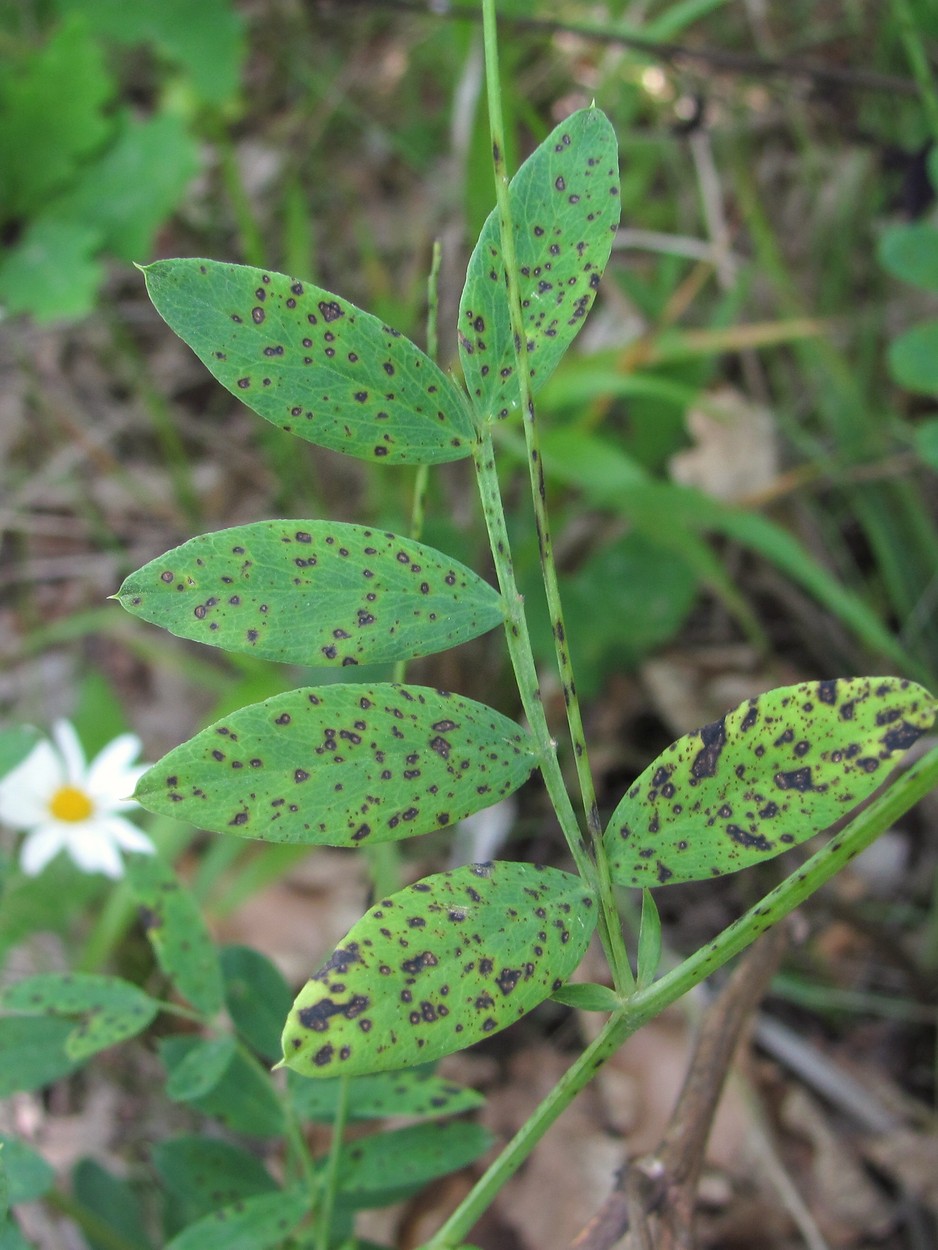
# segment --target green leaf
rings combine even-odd
[[[202,1098],[218,1086],[232,1062],[236,1052],[236,1041],[231,1035],[213,1039],[196,1039],[186,1055],[173,1069],[168,1078],[165,1092],[172,1101],[195,1101]]]
[[[270,1194],[254,1195],[215,1211],[189,1226],[171,1240],[164,1250],[265,1250],[283,1244],[288,1236],[309,1211],[311,1196],[305,1186]]]
[[[527,732],[492,709],[456,695],[417,686],[343,684],[287,692],[237,711],[173,750],[141,778],[134,797],[146,808],[188,820],[203,828],[276,842],[350,846],[394,840],[438,830],[497,801],[523,784],[536,762],[535,745]]]
[[[42,1157],[17,1138],[0,1133],[0,1158],[7,1182],[7,1197],[10,1205],[34,1201],[49,1191],[55,1183],[55,1171]]]
[[[932,418],[922,422],[914,431],[915,449],[918,456],[925,465],[934,470],[938,470],[938,418]],[[2,768],[0,768],[0,775],[2,775]]]
[[[222,1206],[260,1194],[277,1191],[276,1184],[259,1159],[244,1149],[222,1140],[192,1135],[160,1141],[154,1147],[152,1155],[153,1163],[166,1188],[182,1206],[187,1223],[192,1223]]]
[[[619,1009],[622,1004],[616,992],[606,985],[590,983],[567,983],[551,995],[551,999],[579,1010],[609,1012]]]
[[[889,273],[904,281],[927,290],[938,291],[938,231],[934,226],[923,223],[894,226],[885,231],[879,241],[879,261]]]
[[[224,1001],[222,976],[217,953],[198,905],[177,879],[171,868],[159,856],[133,854],[126,857],[127,879],[139,907],[147,936],[161,969],[174,983],[179,992],[197,1009],[208,1016],[220,1010]]]
[[[80,1060],[138,1034],[154,1019],[160,1004],[136,986],[119,978],[97,974],[75,972],[38,974],[6,988],[0,995],[0,1007],[33,1015],[63,1017],[83,1016],[82,1022],[71,1031],[65,1043],[66,1055]]]
[[[199,259],[157,261],[144,270],[148,292],[159,313],[227,389],[269,422],[308,441],[366,459],[389,463],[432,464],[470,456],[476,435],[464,397],[444,373],[407,338],[349,302],[311,284],[269,271]]]
[[[661,959],[662,949],[661,923],[657,906],[650,890],[646,888],[643,892],[637,956],[637,987],[642,989],[651,984],[656,976]]]
[[[188,0],[135,0],[131,5],[119,0],[57,0],[58,10],[78,12],[95,32],[125,44],[154,43],[161,54],[161,58],[185,68],[201,98],[207,103],[223,104],[237,91],[244,49],[243,20],[229,0],[200,0],[197,5]]]
[[[929,693],[910,681],[887,677],[829,680],[776,689],[743,703],[719,720],[675,741],[643,772],[614,812],[603,837],[614,881],[625,885],[650,886],[705,879],[742,869],[776,855],[816,834],[852,809],[886,779],[893,756],[911,746],[935,719],[936,702]]]
[[[35,1246],[27,1241],[20,1231],[18,1225],[10,1218],[4,1220],[0,1217],[0,1250],[36,1250]]]
[[[915,326],[898,336],[890,345],[888,352],[888,361],[890,372],[896,381],[906,389],[931,395],[938,395],[938,320],[930,320]]]
[[[218,1082],[205,1094],[191,1100],[191,1104],[235,1131],[255,1136],[278,1136],[284,1132],[283,1109],[268,1074],[240,1052],[236,1052]],[[199,1038],[174,1036],[162,1039],[159,1048],[161,1058],[166,1066],[171,1082],[175,1072],[198,1044]]]
[[[266,956],[250,947],[233,945],[221,949],[220,958],[225,987],[225,1000],[229,1014],[237,1030],[258,1054],[272,1061],[279,1056],[282,1025],[292,1002],[292,992],[284,977]]]
[[[178,203],[199,166],[198,146],[179,117],[167,113],[139,121],[129,111],[119,115],[119,129],[113,143],[93,162],[86,162],[72,186],[49,205],[48,212],[50,219],[93,227],[104,249],[128,263],[150,255],[154,234]]]
[[[339,1193],[342,1201],[359,1209],[386,1205],[421,1188],[430,1181],[466,1166],[486,1151],[492,1143],[492,1136],[480,1125],[464,1121],[452,1121],[445,1123],[427,1123],[375,1134],[342,1145],[339,1164]]]
[[[141,1207],[133,1188],[125,1181],[113,1175],[92,1158],[83,1158],[72,1171],[72,1191],[79,1205],[96,1216],[108,1235],[96,1236],[90,1228],[84,1228],[84,1236],[93,1250],[112,1250],[116,1243],[130,1250],[150,1250],[151,1243],[146,1235]]]
[[[463,1048],[508,1026],[558,989],[579,963],[597,921],[593,898],[580,879],[556,869],[504,862],[468,866],[429,877],[376,904],[351,928],[343,943],[299,993],[283,1033],[284,1063],[307,1076],[353,1075],[391,1070],[433,1060]]]
[[[70,1021],[53,1017],[36,1017],[10,1016],[0,1018],[0,1098],[18,1091],[28,1091],[44,1087],[73,1072],[81,1063],[67,1053],[65,1047],[73,1027]]]
[[[93,257],[100,247],[102,233],[95,227],[81,222],[59,221],[45,215],[34,220],[0,264],[0,302],[8,314],[28,313],[41,323],[83,316],[92,308],[103,276],[103,266]]]
[[[76,19],[59,25],[43,48],[26,48],[17,58],[15,40],[8,44],[0,71],[0,188],[0,224],[11,219],[31,216],[47,205],[51,196],[68,183],[80,161],[100,147],[108,137],[111,124],[104,111],[114,92],[114,84],[107,71],[101,46],[89,35],[82,20]]]
[[[477,1091],[457,1085],[425,1068],[358,1076],[350,1079],[347,1096],[347,1113],[350,1119],[372,1119],[403,1116],[435,1118],[460,1114],[483,1105],[485,1099]],[[333,1122],[339,1103],[341,1078],[311,1080],[293,1071],[288,1071],[288,1091],[295,1113],[301,1117],[327,1123]]]
[[[504,611],[500,594],[464,565],[425,545],[385,532],[335,521],[281,520],[249,524],[194,538],[128,576],[117,596],[124,609],[179,636],[287,663],[338,667],[415,658],[454,646],[503,624]]]
[[[608,118],[596,108],[576,112],[558,126],[517,171],[509,190],[523,316],[528,335],[527,354],[532,390],[536,391],[549,377],[581,327],[592,302],[611,249],[620,214],[619,179],[616,137]],[[490,214],[471,257],[459,312],[459,353],[470,395],[477,412],[485,419],[504,416],[519,403],[514,341],[512,337],[497,209]]]

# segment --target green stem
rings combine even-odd
[[[597,1038],[587,1047],[485,1173],[449,1219],[426,1244],[422,1250],[450,1250],[461,1243],[502,1186],[515,1173],[550,1126],[627,1038],[732,958],[774,924],[785,917],[836,874],[938,783],[938,746],[925,755],[800,868],[718,936],[650,986],[632,995],[606,1023]]]
[[[543,779],[578,872],[596,893],[600,903],[599,934],[620,993],[634,988],[634,979],[624,951],[618,963],[615,952],[623,946],[617,911],[599,892],[596,868],[591,858],[565,785],[544,709],[538,677],[523,607],[523,598],[516,584],[500,489],[496,472],[491,433],[486,427],[481,433],[475,456],[475,466],[480,495],[498,582],[506,608],[506,641],[524,712],[535,740]]]
[[[527,335],[517,277],[518,272],[505,157],[505,142],[498,63],[497,30],[494,0],[483,0],[483,22],[487,91],[502,257],[506,274],[510,320],[515,348],[516,368],[539,553],[570,737],[595,871],[587,878],[594,881],[604,921],[604,943],[617,989],[629,987],[632,979],[602,839],[602,827],[588,755],[561,600],[547,507],[544,471],[528,368]]]
[[[332,1126],[332,1140],[324,1178],[321,1204],[316,1224],[316,1250],[328,1250],[330,1239],[332,1218],[339,1182],[339,1167],[349,1103],[349,1076],[340,1076],[339,1081],[337,1106]]]
[[[920,97],[923,109],[926,115],[933,140],[938,143],[938,92],[915,18],[908,0],[892,0],[893,9]]]

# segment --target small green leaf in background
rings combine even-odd
[[[230,1016],[239,1033],[258,1054],[272,1062],[280,1055],[280,1037],[283,1023],[292,1002],[293,994],[285,979],[273,963],[259,951],[246,946],[232,945],[221,949],[220,959],[224,982],[225,1001]]]
[[[858,804],[886,779],[893,757],[909,748],[933,723],[937,704],[928,692],[908,680],[886,677],[829,680],[776,689],[747,701],[717,721],[677,740],[647,767],[617,807],[603,836],[614,881],[625,885],[652,886],[704,879],[738,870],[775,856],[821,831]]]
[[[662,948],[661,923],[658,909],[651,891],[646,888],[643,892],[636,965],[636,979],[638,988],[643,989],[654,981],[661,960]]]
[[[525,782],[536,762],[536,749],[529,733],[496,711],[456,695],[417,686],[340,684],[287,692],[233,713],[172,751],[141,778],[134,796],[145,808],[187,820],[204,829],[279,842],[354,847],[432,832],[495,803]]]
[[[931,225],[922,223],[893,226],[885,231],[879,241],[878,253],[880,262],[889,273],[898,279],[927,290],[938,291],[938,229]]]
[[[116,597],[127,611],[181,636],[229,650],[295,664],[339,667],[414,658],[441,651],[491,630],[505,620],[500,594],[464,565],[420,543],[357,525],[311,520],[279,520],[249,524],[197,537],[142,567],[126,579]]]
[[[31,1015],[61,1017],[84,1017],[65,1040],[65,1051],[71,1058],[82,1060],[110,1046],[137,1035],[152,1021],[159,1009],[159,1003],[136,986],[117,977],[77,972],[38,974],[7,987],[0,995],[0,1006]]]
[[[430,1181],[466,1166],[486,1151],[492,1143],[493,1137],[480,1125],[465,1121],[452,1121],[445,1123],[427,1123],[375,1134],[344,1144],[341,1150],[338,1173],[340,1200],[358,1209],[382,1206],[417,1191]]]
[[[81,1063],[65,1052],[66,1042],[73,1030],[72,1021],[54,1017],[0,1016],[0,1098],[18,1091],[28,1091],[41,1088],[75,1071]]]
[[[214,1039],[195,1039],[185,1056],[172,1070],[167,1081],[165,1092],[170,1099],[176,1101],[195,1101],[204,1097],[217,1087],[233,1061],[236,1051],[236,1040],[229,1035]]]
[[[192,1135],[167,1139],[157,1143],[152,1152],[153,1163],[166,1188],[180,1206],[185,1224],[193,1223],[222,1206],[260,1194],[277,1191],[276,1184],[260,1160],[243,1148],[219,1139]]]
[[[311,1196],[305,1187],[272,1193],[254,1195],[217,1210],[190,1225],[170,1241],[164,1250],[266,1250],[282,1244],[310,1210]]]
[[[27,1242],[20,1231],[18,1225],[10,1218],[5,1219],[0,1218],[0,1250],[36,1250],[34,1244]]]
[[[277,1137],[284,1132],[283,1110],[268,1073],[237,1050],[218,1081],[207,1093],[191,1100],[191,1105],[215,1118],[234,1131],[260,1137]],[[171,1082],[176,1071],[199,1044],[199,1038],[172,1036],[160,1040],[159,1052]]]
[[[112,124],[104,111],[116,88],[107,70],[102,48],[89,34],[83,21],[77,19],[61,24],[42,47],[14,56],[12,47],[7,47],[0,68],[0,192],[0,224],[30,215],[47,204],[52,196],[68,182],[81,160],[105,144]],[[61,101],[64,107],[50,107],[50,101]]]
[[[889,346],[887,356],[890,372],[896,382],[907,389],[931,395],[938,395],[938,320],[930,320],[914,326],[897,337]]]
[[[29,224],[22,236],[0,264],[0,302],[8,314],[29,312],[40,322],[81,316],[90,309],[103,276],[103,266],[94,256],[101,246],[102,236],[99,230],[82,222],[61,221],[44,214]]]
[[[349,1119],[373,1119],[406,1116],[429,1118],[457,1115],[480,1107],[484,1102],[483,1096],[475,1090],[457,1085],[427,1069],[408,1069],[400,1071],[357,1076],[348,1080],[347,1113]],[[339,1103],[341,1078],[311,1081],[293,1071],[288,1071],[288,1091],[295,1113],[303,1118],[329,1123],[333,1122]],[[289,1008],[289,1003],[281,1018],[281,1026]]]
[[[574,112],[544,140],[513,177],[509,190],[523,319],[528,333],[527,356],[532,388],[535,392],[549,377],[578,332],[592,304],[612,246],[620,215],[619,176],[616,136],[609,120],[596,108]],[[471,256],[459,312],[459,352],[467,386],[478,414],[485,419],[506,415],[519,401],[514,340],[511,330],[497,210],[492,210]]]
[[[915,430],[915,449],[922,462],[932,469],[938,470],[938,419],[932,418],[921,423]]]
[[[6,1134],[0,1134],[0,1158],[5,1175],[7,1187],[7,1197],[9,1205],[34,1201],[50,1190],[55,1182],[55,1170],[38,1154],[17,1138]]]
[[[86,1158],[79,1161],[72,1172],[72,1193],[81,1207],[94,1214],[108,1232],[97,1238],[90,1229],[84,1228],[83,1234],[92,1250],[113,1250],[116,1238],[125,1250],[150,1250],[152,1244],[147,1236],[141,1207],[133,1188],[124,1180],[113,1175],[93,1159]]]
[[[508,1026],[557,990],[579,963],[597,921],[593,897],[579,878],[558,870],[520,863],[476,864],[429,877],[376,904],[355,924],[327,962],[300,991],[283,1032],[284,1063],[307,1076],[353,1075],[384,1071],[430,1061],[463,1048]]]
[[[217,953],[198,905],[177,879],[171,868],[156,855],[134,855],[126,856],[127,879],[140,910],[145,931],[161,968],[188,1002],[207,1016],[221,1010],[224,1001],[223,982]]]
[[[158,312],[228,390],[269,422],[310,442],[373,461],[388,463],[432,464],[470,456],[476,437],[465,399],[448,377],[412,342],[367,312],[312,284],[269,271],[199,259],[157,261],[144,269],[148,292]]]
[[[206,103],[218,105],[228,101],[237,91],[244,52],[244,23],[231,0],[200,0],[197,5],[188,0],[136,0],[131,4],[115,0],[56,0],[58,10],[79,14],[95,33],[126,45],[154,44],[162,59],[185,68],[200,98]]]

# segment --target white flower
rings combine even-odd
[[[36,876],[58,852],[65,850],[80,869],[118,879],[124,873],[120,851],[153,852],[151,840],[119,813],[137,805],[129,798],[147,765],[132,765],[142,746],[136,735],[124,734],[107,744],[89,765],[73,725],[63,720],[53,725],[53,742],[43,741],[0,782],[0,821],[28,833],[22,844],[20,861],[23,872]]]

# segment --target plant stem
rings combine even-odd
[[[532,498],[541,565],[579,787],[595,871],[586,878],[594,882],[603,919],[604,943],[617,989],[630,987],[632,978],[602,840],[602,830],[566,632],[546,501],[546,487],[528,367],[527,330],[523,317],[505,158],[505,141],[498,64],[497,31],[494,0],[482,0],[487,92],[502,258],[507,279],[507,295],[516,359],[516,370],[525,436]],[[538,706],[543,717],[543,708],[538,695]],[[572,833],[564,830],[570,843]],[[586,875],[578,862],[580,873]]]
[[[332,1137],[330,1151],[326,1166],[321,1203],[316,1223],[316,1250],[328,1250],[330,1239],[332,1218],[339,1181],[339,1166],[349,1103],[349,1076],[340,1076],[339,1081],[337,1106],[332,1126]]]
[[[765,930],[786,916],[833,876],[938,783],[938,747],[934,748],[901,776],[807,862],[713,940],[652,985],[633,994],[606,1023],[598,1036],[572,1065],[437,1233],[425,1245],[422,1250],[448,1250],[459,1245],[502,1187],[518,1169],[549,1127],[628,1037],[754,941]]]

